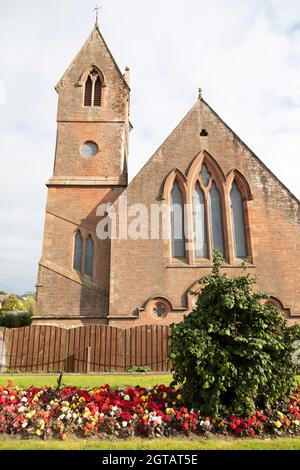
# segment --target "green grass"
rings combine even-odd
[[[172,378],[171,374],[160,375],[142,374],[137,374],[119,375],[115,374],[97,375],[73,375],[75,374],[69,375],[67,374],[63,376],[63,384],[81,387],[95,387],[106,384],[118,387],[134,386],[138,385],[146,387],[158,384],[163,384],[167,385],[171,382]],[[50,375],[36,375],[0,374],[0,385],[7,385],[8,380],[12,380],[15,385],[22,388],[26,388],[32,385],[37,387],[50,386],[56,386],[58,376]],[[300,385],[300,376],[295,377]]]
[[[108,384],[112,386],[117,386],[122,387],[139,385],[144,387],[151,386],[158,384],[169,384],[172,378],[171,374],[161,375],[146,375],[141,374],[123,375],[66,375],[63,376],[63,384],[81,387],[96,387],[102,385]],[[12,380],[15,385],[22,388],[26,388],[32,385],[37,387],[50,386],[55,386],[57,383],[57,376],[53,376],[47,375],[43,376],[39,375],[32,375],[24,376],[16,374],[6,375],[0,374],[0,385],[7,385],[8,380]]]
[[[4,440],[0,441],[0,451],[3,450],[300,450],[300,438],[280,438],[267,440],[251,439],[230,439],[226,440],[218,439],[189,439],[184,437],[180,439],[159,439],[153,440],[139,439],[135,439],[115,441],[107,441],[85,440],[48,441],[28,440],[24,441],[16,440]]]

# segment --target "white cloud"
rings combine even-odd
[[[134,176],[196,100],[199,85],[204,89],[204,97],[229,125],[258,155],[299,199],[300,142],[300,0],[188,0],[184,2],[177,0],[127,0],[103,0],[100,15],[101,30],[121,69],[128,64],[132,71],[132,121],[134,126],[130,146],[130,177]],[[6,93],[6,103],[0,105],[0,142],[1,174],[0,197],[0,288],[19,292],[32,289],[35,282],[37,264],[40,257],[46,195],[45,182],[52,173],[55,145],[57,101],[54,86],[84,42],[93,26],[95,0],[53,0],[46,2],[35,0],[7,2],[0,1],[1,18],[0,39],[0,82]]]

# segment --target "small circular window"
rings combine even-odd
[[[153,314],[156,318],[160,319],[164,318],[167,314],[167,307],[164,303],[160,302],[156,302],[154,305],[152,310]]]
[[[98,145],[94,142],[90,141],[86,141],[80,148],[80,154],[85,157],[92,157],[96,155],[98,153],[99,149]]]

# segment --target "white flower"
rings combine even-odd
[[[300,421],[299,420],[295,420],[294,423],[297,427],[300,423]]]
[[[156,414],[157,413],[154,412],[150,413],[150,421],[157,423],[159,425],[163,424],[162,423],[162,418],[160,416],[156,416]]]
[[[18,408],[18,410],[21,414],[22,413],[25,411],[25,407],[23,406],[22,406]]]
[[[27,403],[27,398],[25,397],[24,396],[21,400],[21,402],[25,403],[26,401]]]
[[[26,421],[22,423],[22,428],[26,428],[28,424],[28,422]]]
[[[82,420],[80,416],[77,421],[79,425],[80,424],[82,423]]]
[[[59,416],[59,420],[63,420],[65,418],[65,414],[62,414]]]
[[[129,401],[130,401],[130,397],[127,393],[127,395],[125,395],[124,400]]]
[[[123,421],[122,423],[122,427],[124,428],[127,427],[128,423],[127,421]]]

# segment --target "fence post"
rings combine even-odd
[[[88,346],[85,351],[86,361],[86,373],[90,374],[90,367],[91,351],[91,346]]]
[[[5,330],[0,329],[0,373],[5,370],[6,364],[6,350],[4,341],[5,331]]]
[[[126,372],[126,329],[122,329],[122,372]],[[127,331],[129,331],[128,328]]]

